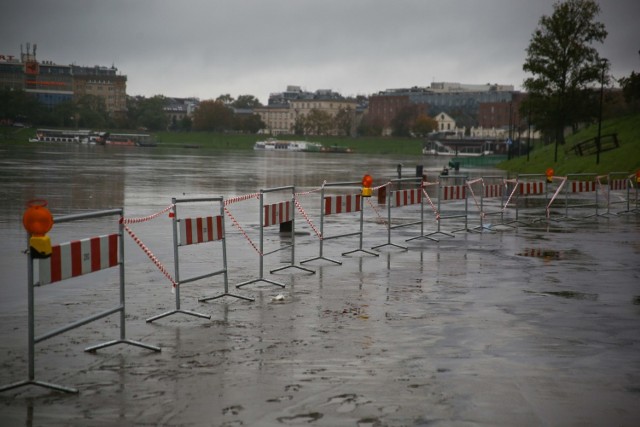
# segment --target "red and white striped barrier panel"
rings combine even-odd
[[[264,205],[264,211],[263,226],[266,227],[273,225],[279,224],[292,221],[293,217],[293,212],[292,205],[290,201],[282,202],[270,205]]]
[[[628,185],[628,179],[614,179],[610,181],[609,186],[610,190],[613,191],[626,190]]]
[[[345,195],[329,196],[324,198],[324,215],[357,212],[362,210],[361,201],[361,195],[357,194],[355,195]]]
[[[489,185],[484,186],[484,198],[498,197],[502,197],[503,195],[504,189],[504,185],[500,184],[493,184]]]
[[[224,238],[224,232],[222,224],[222,217],[218,215],[219,216],[211,217],[184,218],[179,220],[179,230],[180,238],[179,245],[182,246],[220,240]]]
[[[457,186],[446,186],[442,187],[442,191],[441,195],[443,200],[457,200],[466,198],[466,187],[459,185]]]
[[[111,234],[68,242],[53,246],[51,257],[42,259],[34,259],[34,285],[43,285],[94,272],[119,265],[118,246],[118,234]]]
[[[421,203],[422,199],[422,190],[418,188],[416,189],[410,189],[397,191],[393,193],[392,199],[394,202],[394,207],[399,207]]]
[[[594,181],[572,181],[571,184],[571,192],[574,193],[587,192],[591,192],[596,191],[596,182]]]
[[[520,195],[531,195],[544,194],[545,190],[544,182],[519,182],[518,185]]]

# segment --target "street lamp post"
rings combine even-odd
[[[596,160],[596,164],[599,164],[600,159],[601,143],[601,129],[602,121],[603,105],[604,83],[605,74],[607,62],[607,59],[602,59],[601,62],[602,68],[601,79],[600,100],[599,111],[598,128],[598,132],[596,141],[597,149]]]

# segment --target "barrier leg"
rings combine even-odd
[[[363,230],[364,208],[364,203],[362,204],[362,208],[360,211],[360,217],[359,248],[354,250],[342,253],[342,257],[353,253],[359,252],[363,252],[370,255],[375,256],[379,256],[379,254],[374,252],[363,249]]]
[[[391,246],[399,248],[399,249],[408,250],[408,247],[399,245],[391,242],[391,229],[393,228],[391,225],[391,207],[392,201],[391,197],[392,191],[387,191],[387,208],[388,212],[387,231],[387,243],[386,243],[372,247],[371,249],[374,250],[387,246]]]
[[[292,215],[291,224],[291,264],[271,270],[270,269],[270,273],[273,273],[285,270],[285,269],[294,268],[313,274],[315,274],[315,270],[312,270],[301,266],[295,265],[295,215]],[[295,203],[295,187],[292,191],[292,208]]]
[[[181,309],[180,302],[180,283],[177,283],[175,287],[175,309],[174,309],[146,319],[146,323],[150,323],[154,321],[171,315],[180,313],[191,316],[198,317],[206,319],[211,319],[210,315],[205,314],[193,311]]]
[[[264,222],[263,211],[263,194],[261,190],[260,205],[260,217],[259,221],[260,227],[260,244],[259,253],[260,257],[259,264],[259,277],[255,279],[249,280],[236,285],[236,288],[240,288],[247,285],[260,282],[264,282],[283,288],[286,286],[279,282],[265,278],[264,275],[264,235],[263,226]]]
[[[228,266],[227,262],[226,239],[226,234],[225,236],[222,245],[223,262],[224,268],[223,272],[224,278],[224,292],[220,295],[209,297],[204,297],[197,300],[200,302],[206,302],[212,300],[218,299],[227,296],[253,302],[255,299],[253,298],[231,293],[229,292],[228,281]],[[225,225],[224,220],[224,206],[225,205],[221,204],[220,213],[223,229]]]

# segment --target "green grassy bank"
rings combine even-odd
[[[609,151],[600,153],[600,162],[596,165],[596,155],[578,156],[568,149],[577,143],[597,136],[598,126],[595,124],[584,129],[573,135],[567,137],[566,144],[558,147],[558,161],[554,162],[555,145],[539,146],[531,152],[528,161],[526,155],[500,163],[496,167],[515,173],[544,173],[547,168],[553,168],[556,175],[563,175],[569,173],[587,173],[632,172],[640,169],[640,113],[608,120],[602,122],[602,135],[616,133],[620,144],[619,148]]]
[[[554,144],[543,146],[537,143],[528,160],[526,155],[497,164],[498,168],[514,173],[543,173],[549,167],[553,168],[557,175],[569,173],[598,173],[634,171],[640,168],[640,113],[628,116],[607,120],[602,123],[602,135],[617,133],[620,144],[620,148],[600,154],[600,162],[596,165],[596,155],[578,156],[568,149],[577,143],[597,136],[597,123],[573,135],[568,136],[566,144],[558,147],[558,161],[554,162]],[[159,132],[154,134],[159,144],[158,148],[167,147],[194,147],[213,150],[251,150],[255,142],[266,137],[258,135],[225,134],[208,132]],[[356,138],[324,137],[301,137],[289,136],[281,139],[303,139],[329,146],[350,147],[358,153],[367,154],[391,154],[420,156],[423,143],[421,138],[361,137]],[[35,134],[35,129],[19,129],[4,127],[0,132],[0,144],[24,144]]]
[[[356,138],[336,137],[307,137],[284,136],[277,138],[284,140],[302,140],[319,143],[327,147],[334,146],[349,147],[358,153],[369,154],[403,154],[420,155],[423,143],[422,139],[410,138],[360,137]],[[254,135],[222,134],[207,132],[193,132],[183,133],[159,132],[155,135],[160,144],[170,146],[195,146],[210,149],[226,149],[247,150],[252,149],[255,142],[259,140],[264,140],[268,136]]]

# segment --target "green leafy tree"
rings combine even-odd
[[[221,102],[225,105],[232,105],[235,101],[233,97],[229,94],[222,94],[215,99]]]
[[[40,123],[47,114],[44,107],[38,102],[36,98],[27,93],[22,90],[2,89],[0,92],[0,120],[5,120],[9,122],[17,122],[35,124]]]
[[[233,129],[237,131],[251,133],[256,133],[260,130],[266,128],[266,125],[258,114],[251,114],[249,115],[235,115],[233,121]]]
[[[417,104],[409,104],[402,107],[391,121],[392,132],[394,136],[404,137],[409,136],[416,120],[422,112],[422,107]]]
[[[413,125],[412,129],[413,133],[419,136],[424,137],[428,134],[437,129],[438,125],[436,120],[430,117],[425,114],[420,114],[416,119]]]
[[[554,13],[550,16],[542,16],[526,50],[527,54],[523,69],[533,75],[525,80],[523,85],[530,95],[530,101],[523,103],[522,110],[523,114],[531,109],[533,123],[540,128],[552,129],[556,142],[556,154],[555,158],[557,162],[557,144],[564,144],[564,129],[568,126],[575,126],[581,122],[591,120],[594,108],[584,108],[584,103],[595,102],[592,95],[594,84],[600,82],[603,66],[606,67],[593,44],[603,42],[608,34],[603,24],[595,20],[600,11],[599,5],[593,0],[567,0],[554,4]]]
[[[221,100],[207,100],[200,102],[198,108],[194,111],[193,118],[193,129],[200,131],[222,131],[233,128],[233,111],[225,105]]]
[[[232,102],[232,106],[236,108],[247,109],[257,108],[263,106],[260,102],[255,96],[251,95],[240,95],[236,100]]]
[[[339,109],[334,118],[335,128],[338,134],[347,136],[351,135],[351,132],[353,125],[355,117],[355,113],[351,107],[347,107]]]
[[[626,103],[631,107],[632,111],[640,111],[640,73],[632,72],[629,77],[624,77],[619,80],[620,84],[622,88],[623,95]]]
[[[359,124],[357,129],[358,135],[369,136],[381,136],[384,128],[384,124],[381,118],[377,117],[373,117],[369,114],[365,114]]]
[[[333,127],[333,117],[328,113],[324,111],[317,109],[311,109],[305,119],[305,134],[310,135],[328,135]]]

